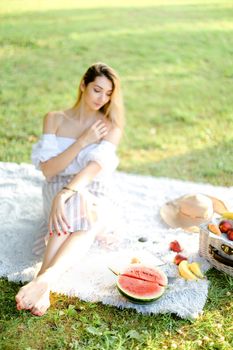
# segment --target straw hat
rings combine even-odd
[[[222,214],[224,212],[229,211],[226,205],[220,200],[214,197],[208,195],[198,194],[188,194],[174,200],[170,201],[163,205],[160,211],[161,216],[163,219],[170,227],[175,228],[182,227],[185,231],[194,232],[199,232],[199,225],[203,223],[208,222],[212,218],[214,213]]]

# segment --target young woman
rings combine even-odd
[[[121,95],[119,78],[113,69],[105,64],[97,63],[88,68],[80,83],[77,101],[73,107],[63,111],[49,113],[44,117],[43,135],[37,144],[33,146],[32,160],[36,167],[42,171],[45,177],[42,191],[43,195],[44,213],[47,217],[48,222],[49,236],[41,268],[36,277],[29,283],[21,288],[16,296],[17,310],[29,309],[33,315],[42,316],[50,306],[49,296],[52,285],[64,271],[80,260],[88,250],[95,238],[104,228],[108,214],[109,206],[104,206],[109,175],[115,170],[118,164],[116,149],[121,137],[123,128],[123,104]]]

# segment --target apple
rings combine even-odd
[[[229,240],[233,241],[233,228],[229,229],[227,232],[227,236]]]
[[[229,230],[233,228],[232,223],[228,220],[222,220],[219,224],[219,228],[222,233],[227,233],[228,231]]]

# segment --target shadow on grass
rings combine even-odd
[[[19,283],[10,282],[6,279],[1,277],[0,282],[0,306],[1,304],[0,313],[0,320],[5,320],[14,318],[18,318],[19,314],[18,310],[16,309],[15,302],[15,294],[16,296],[18,289],[23,285]]]
[[[210,183],[214,185],[225,186],[233,186],[233,179],[232,181],[233,170],[232,166],[233,162],[233,155],[232,151],[233,147],[233,138],[231,140],[209,147],[199,150],[194,150],[178,156],[173,156],[157,161],[153,161],[150,154],[152,150],[149,148],[147,157],[147,151],[143,151],[140,157],[140,151],[134,150],[135,156],[131,156],[127,163],[126,162],[122,164],[122,171],[128,171],[128,167],[135,173],[160,177],[168,177],[183,180],[198,182]]]

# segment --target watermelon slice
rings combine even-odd
[[[150,303],[162,296],[164,292],[167,285],[167,278],[163,271],[156,267],[148,267],[141,264],[131,264],[123,273],[118,276],[117,285],[119,292],[132,302],[141,304]]]

